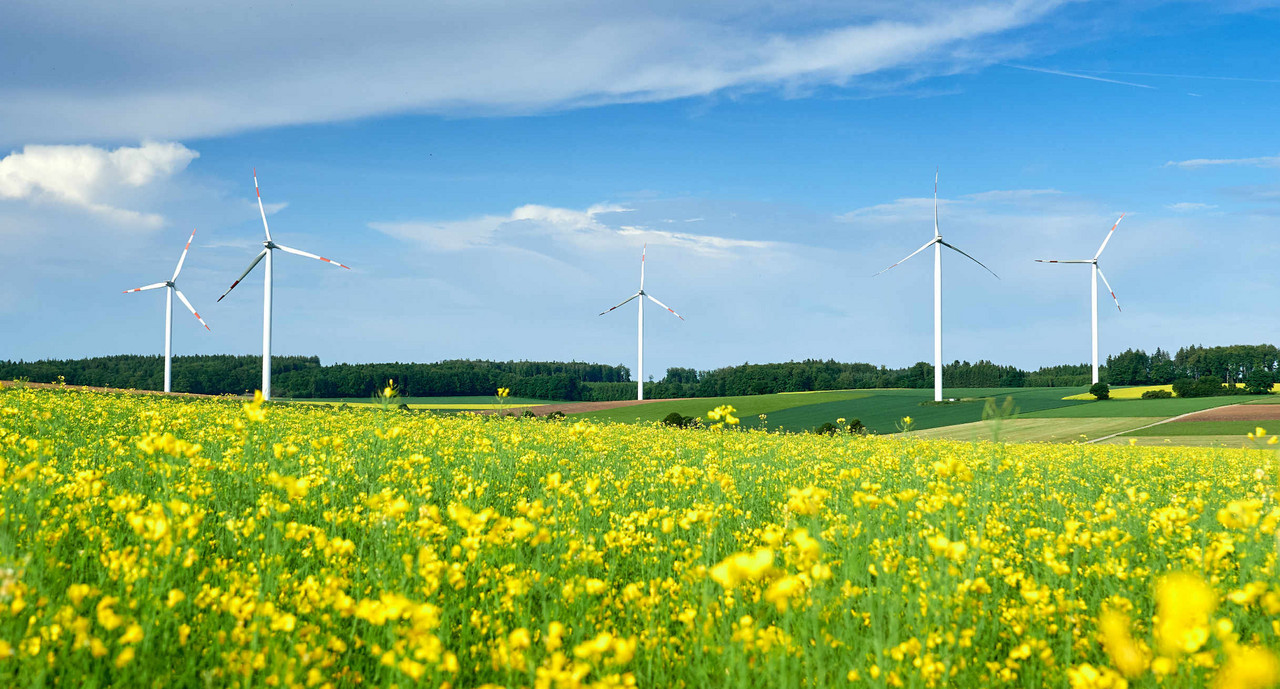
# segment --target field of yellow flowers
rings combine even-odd
[[[1264,443],[1254,450],[983,444],[711,430],[295,406],[13,388],[0,391],[0,685],[290,687],[400,686],[649,687],[760,686],[981,687],[1268,687],[1280,677],[1280,581],[1277,577],[1277,456]]]

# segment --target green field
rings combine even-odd
[[[1189,447],[1235,449],[1260,447],[1250,441],[1243,435],[1157,436],[1139,436],[1123,435],[1103,441],[1098,444],[1117,445],[1134,445],[1144,447]]]
[[[935,406],[921,403],[932,401],[932,389],[883,389],[781,394],[652,402],[644,405],[581,414],[576,417],[619,422],[657,421],[674,411],[686,416],[703,416],[710,409],[725,404],[734,406],[743,426],[800,431],[809,430],[840,418],[861,420],[871,431],[882,434],[895,433],[902,417],[911,416],[915,428],[922,429],[981,421],[986,398],[993,398],[999,405],[1007,398],[1013,398],[1015,407],[1020,411],[1042,410],[1060,407],[1087,406],[1096,403],[1064,400],[1064,396],[1079,392],[1081,388],[984,388],[946,390],[947,394],[967,401]],[[762,423],[757,416],[767,414],[767,419]]]
[[[1238,420],[1236,421],[1183,421],[1163,424],[1127,433],[1126,436],[1230,436],[1241,438],[1261,427],[1273,432],[1280,432],[1280,422]]]
[[[1075,406],[1046,409],[1032,412],[1022,415],[1029,418],[1145,417],[1172,417],[1187,413],[1248,401],[1250,398],[1233,396],[1228,397],[1120,400],[1081,402]]]
[[[910,433],[912,437],[966,441],[986,440],[1008,442],[1081,442],[1116,433],[1120,433],[1162,420],[1161,418],[1143,417],[1114,417],[1110,418],[1018,418],[995,421],[982,421],[923,430]],[[1158,427],[1168,427],[1168,423]]]
[[[868,397],[878,392],[867,390],[847,390],[804,393],[783,393],[779,394],[655,401],[642,405],[571,415],[575,418],[620,422],[642,422],[659,421],[672,412],[678,412],[684,416],[703,417],[707,411],[722,405],[732,405],[744,424],[758,425],[758,414],[771,415],[791,408],[828,402],[853,400]]]

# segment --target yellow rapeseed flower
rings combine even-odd
[[[772,549],[763,548],[750,553],[735,553],[710,569],[710,577],[726,589],[732,589],[745,581],[756,581],[767,575],[772,568],[774,553]]]
[[[1130,620],[1125,614],[1112,610],[1105,610],[1099,618],[1098,626],[1103,645],[1113,665],[1125,676],[1129,678],[1137,677],[1146,671],[1149,661],[1147,651],[1130,636]]]
[[[1156,584],[1157,616],[1155,634],[1163,654],[1170,656],[1194,653],[1200,649],[1209,638],[1209,617],[1216,606],[1216,594],[1199,576],[1185,573],[1174,573],[1161,578]]]
[[[1228,659],[1215,678],[1214,689],[1269,689],[1280,682],[1280,663],[1275,654],[1265,648],[1250,646],[1229,653]]]

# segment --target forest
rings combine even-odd
[[[1170,384],[1181,378],[1199,379],[1208,378],[1223,383],[1243,383],[1256,371],[1268,373],[1274,378],[1280,371],[1280,351],[1275,345],[1263,344],[1259,345],[1239,345],[1212,347],[1194,346],[1183,347],[1173,354],[1158,348],[1150,355],[1140,349],[1130,349],[1120,354],[1108,357],[1106,363],[1106,375],[1102,380],[1112,385],[1143,385]]]
[[[602,401],[635,398],[635,383],[627,366],[577,362],[451,360],[431,363],[322,364],[316,356],[275,356],[272,370],[273,396],[288,398],[369,398],[393,379],[403,397],[424,397],[490,395],[499,387],[509,388],[513,395],[547,400]],[[662,380],[645,382],[646,398],[709,397],[815,390],[888,387],[925,388],[932,387],[933,366],[923,362],[897,369],[862,363],[811,360],[772,364],[745,364],[704,371],[688,368],[671,367]],[[161,389],[164,359],[157,355],[118,355],[72,360],[0,361],[0,380],[20,380],[130,389]],[[203,355],[173,357],[173,390],[180,392],[218,395],[251,393],[261,382],[261,360],[257,356]],[[956,361],[943,369],[949,387],[1075,386],[1088,384],[1088,365],[1055,366],[1030,372],[985,361],[974,363]]]
[[[634,399],[635,383],[627,366],[580,362],[450,360],[431,363],[376,363],[323,365],[316,356],[275,356],[272,370],[273,396],[288,398],[371,398],[392,379],[404,397],[429,397],[491,395],[499,387],[509,388],[513,395],[546,400],[599,401]],[[715,397],[820,390],[886,388],[928,388],[933,386],[933,366],[923,361],[902,369],[821,359],[779,363],[734,365],[711,370],[671,367],[662,379],[645,382],[646,398]],[[1236,345],[1225,347],[1186,346],[1171,355],[1158,347],[1152,355],[1133,349],[1109,357],[1101,372],[1102,380],[1112,385],[1166,384],[1180,378],[1214,378],[1227,382],[1242,382],[1256,370],[1275,375],[1280,368],[1280,356],[1274,345]],[[0,379],[120,388],[158,390],[162,387],[163,359],[158,355],[120,355],[70,360],[0,361]],[[258,356],[203,355],[173,357],[173,390],[214,395],[252,393],[261,381],[261,361]],[[1041,387],[1078,387],[1091,383],[1088,364],[1060,365],[1029,371],[985,361],[954,361],[944,367],[944,383],[951,388]]]

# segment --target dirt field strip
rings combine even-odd
[[[1195,412],[1191,412],[1134,428],[1086,441],[1086,444],[1093,444],[1108,440],[1124,434],[1156,426],[1181,420],[1187,420],[1187,417],[1193,416],[1204,413],[1202,410]],[[1228,409],[1232,407],[1242,405],[1232,405],[1228,407],[1220,407],[1210,411],[1216,411],[1222,409]]]
[[[1180,421],[1269,421],[1280,420],[1280,405],[1272,404],[1250,404],[1246,403],[1215,408],[1196,412],[1176,419]]]

